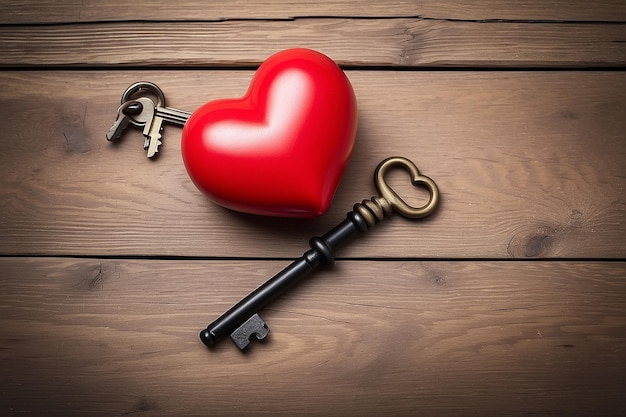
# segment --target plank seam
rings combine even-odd
[[[433,17],[429,17],[417,15],[379,16],[318,15],[307,15],[282,18],[228,18],[206,19],[156,19],[102,20],[71,22],[40,22],[18,23],[0,23],[0,28],[35,27],[85,26],[107,24],[133,24],[154,23],[158,24],[181,23],[202,23],[251,22],[257,23],[262,22],[272,23],[277,22],[295,22],[299,20],[326,20],[339,19],[362,20],[402,20],[411,19],[423,21],[460,23],[495,24],[544,24],[567,25],[593,24],[610,25],[625,25],[626,21],[588,20],[530,19],[500,19],[496,18],[484,19],[468,19]]]
[[[389,65],[343,65],[338,65],[345,71],[383,72],[387,71],[402,72],[510,72],[570,72],[574,71],[581,72],[621,72],[626,71],[626,65],[622,64],[608,65],[569,65],[557,66],[553,64],[549,66],[481,66],[451,66],[405,65],[401,66]],[[0,65],[0,71],[29,71],[33,72],[44,71],[56,71],[60,72],[75,71],[87,71],[91,72],[104,71],[116,71],[120,72],[135,71],[254,71],[261,65],[242,65],[238,66],[230,65],[153,65],[126,65],[120,64],[110,65],[47,65],[43,64],[23,65]]]
[[[237,262],[242,261],[290,262],[299,257],[276,257],[230,256],[199,256],[177,255],[88,255],[56,254],[0,254],[0,259],[18,259],[29,258],[52,259],[76,259],[109,260],[164,261],[233,261]],[[572,257],[555,258],[557,257],[519,258],[466,257],[468,258],[445,257],[336,257],[335,261],[346,262],[543,262],[556,263],[560,262],[573,263],[586,263],[590,262],[609,263],[626,263],[626,258]]]

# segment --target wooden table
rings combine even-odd
[[[545,2],[540,0],[455,2],[426,1],[204,1],[182,0],[154,7],[143,1],[110,0],[99,5],[82,1],[16,0],[0,4],[0,100],[2,104],[0,170],[0,415],[110,416],[275,415],[363,416],[622,415],[626,414],[626,5],[623,0]],[[134,81],[151,80],[164,89],[169,105],[190,111],[212,99],[242,96],[257,66],[275,51],[304,46],[324,52],[342,66],[354,87],[359,104],[358,144],[329,212],[314,220],[287,220],[240,214],[218,207],[196,189],[187,176],[180,154],[180,129],[167,125],[159,159],[146,160],[140,130],[132,130],[115,146],[105,140],[123,90]],[[391,154],[409,157],[439,185],[443,199],[435,215],[418,222],[395,216],[341,251],[335,266],[314,275],[262,312],[272,331],[265,344],[254,343],[245,355],[226,339],[209,351],[198,339],[198,332],[235,302],[304,252],[309,237],[322,234],[341,220],[354,203],[375,194],[371,175],[378,162]],[[402,174],[392,179],[402,189]]]

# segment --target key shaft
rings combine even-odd
[[[315,237],[310,240],[309,244],[311,248],[296,260],[243,299],[203,330],[200,335],[201,340],[209,347],[219,338],[232,333],[252,316],[291,287],[291,286],[321,265],[330,265],[334,263],[336,249],[349,241],[352,236],[367,230],[367,224],[364,218],[356,212],[350,212],[345,220],[336,227],[322,237]]]
[[[178,126],[183,127],[191,115],[191,113],[186,111],[181,110],[169,107],[156,106],[155,111],[155,116],[161,117],[164,121]]]

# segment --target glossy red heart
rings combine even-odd
[[[321,53],[306,49],[290,49],[271,56],[257,70],[246,93],[242,98],[218,100],[207,103],[194,112],[185,125],[182,134],[182,154],[187,171],[194,183],[220,205],[239,211],[264,215],[290,217],[313,217],[321,215],[328,209],[352,151],[357,127],[357,109],[355,96],[349,80],[335,62]]]

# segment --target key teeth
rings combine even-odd
[[[158,139],[155,147],[154,150],[154,155],[158,154],[159,152],[159,146],[162,145],[162,142],[159,140]]]
[[[160,134],[158,137],[152,138],[147,139],[147,145],[148,143],[147,149],[144,145],[144,150],[148,149],[148,155],[147,153],[148,158],[152,158],[156,156],[159,152],[159,146],[163,144],[161,140],[159,140],[160,136]],[[151,149],[151,145],[154,140],[156,144],[153,149]]]
[[[110,141],[117,139],[121,136],[121,132],[118,130],[116,125],[113,125],[107,133],[106,136],[107,140]]]
[[[269,327],[257,313],[252,316],[234,331],[230,335],[235,344],[242,350],[250,344],[250,340],[252,336],[255,336],[257,340],[263,340],[269,333]]]

